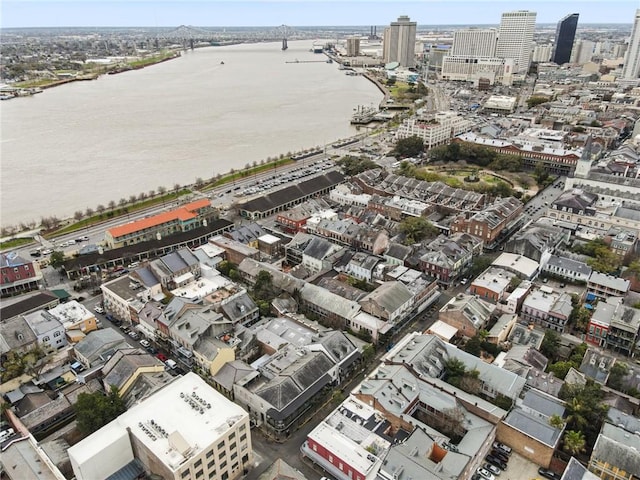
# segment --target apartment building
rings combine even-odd
[[[118,474],[138,469],[138,474],[154,474],[164,479],[181,480],[234,480],[240,478],[253,461],[253,456],[248,413],[216,391],[197,375],[190,372],[169,384],[68,450],[74,474],[77,480],[94,480],[100,478],[117,478]]]

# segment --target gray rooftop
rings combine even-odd
[[[592,270],[588,265],[582,262],[570,259],[570,258],[560,256],[552,255],[549,260],[547,264],[559,268],[563,268],[571,272],[575,272],[579,274],[587,276],[591,274]]]
[[[547,417],[551,417],[552,415],[556,415],[563,417],[565,409],[561,401],[555,398],[533,389],[528,391],[527,392],[522,401],[522,405],[542,414]]]
[[[535,439],[540,442],[553,448],[555,447],[560,437],[561,430],[551,426],[547,420],[536,415],[527,412],[519,408],[514,408],[503,421],[508,425],[524,433],[530,437]]]
[[[593,449],[591,459],[605,462],[626,472],[634,477],[640,477],[640,436],[635,433],[630,433],[625,430],[615,426],[605,423],[600,434],[597,439]]]
[[[593,271],[590,276],[588,282],[591,283],[609,288],[622,292],[626,292],[629,290],[630,284],[629,280],[622,279],[611,275],[607,275],[599,272]]]
[[[108,352],[130,347],[120,332],[108,328],[90,332],[88,335],[75,345],[74,349],[92,363],[99,359],[102,355]]]

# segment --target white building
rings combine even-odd
[[[65,329],[61,322],[54,316],[45,310],[38,310],[23,316],[25,320],[36,336],[39,345],[46,347],[58,349],[67,345],[67,339],[65,333]]]
[[[385,63],[398,62],[401,67],[413,67],[415,64],[415,54],[416,32],[417,22],[411,22],[409,16],[400,16],[397,21],[391,22],[390,26],[384,32],[384,59]]]
[[[495,57],[496,45],[498,34],[497,30],[493,28],[491,29],[470,29],[458,30],[454,32],[454,37],[451,51],[451,55],[456,56],[483,57]]]
[[[398,139],[407,138],[413,136],[417,136],[422,139],[426,149],[447,143],[453,137],[462,133],[469,132],[473,126],[472,122],[455,112],[439,112],[432,118],[428,120],[422,119],[409,119],[399,126],[396,135]]]
[[[196,374],[188,373],[169,384],[68,450],[70,460],[76,480],[90,480],[103,479],[141,462],[147,473],[155,474],[165,479],[183,480],[228,479],[233,480],[243,475],[243,470],[251,465],[253,457],[248,413],[212,388]]]
[[[512,75],[514,71],[514,60],[509,58],[485,57],[473,57],[465,55],[459,56],[448,56],[443,59],[441,77],[443,80],[456,81],[467,81],[472,82],[477,86],[478,82],[480,78],[488,78],[491,85],[496,84],[511,85],[513,81]]]
[[[535,62],[549,62],[553,51],[553,46],[549,44],[547,45],[536,45],[533,52],[532,61]]]
[[[530,65],[532,48],[536,19],[536,12],[522,10],[503,13],[499,29],[496,50],[496,56],[502,58],[513,58],[515,63],[515,73],[526,73]]]
[[[591,61],[595,47],[595,43],[591,41],[587,40],[577,40],[574,45],[571,56],[571,63],[583,65]]]
[[[640,9],[636,9],[635,17],[628,48],[626,55],[622,74],[622,78],[629,80],[640,78]]]

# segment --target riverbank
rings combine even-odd
[[[3,93],[12,97],[26,96],[31,95],[30,90],[38,89],[43,90],[74,82],[82,81],[95,80],[105,74],[115,74],[127,71],[140,69],[165,62],[173,59],[180,58],[181,52],[177,50],[171,50],[162,54],[140,59],[133,60],[122,63],[107,65],[94,64],[95,66],[88,69],[87,73],[80,73],[66,78],[48,79],[40,78],[18,82],[7,87]]]

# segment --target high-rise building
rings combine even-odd
[[[360,49],[360,37],[349,37],[346,41],[346,50],[347,56],[351,57],[355,57],[359,55]]]
[[[551,60],[556,64],[561,65],[569,62],[571,58],[571,54],[578,22],[579,15],[577,12],[566,16],[559,21],[557,25],[555,40],[554,51]]]
[[[580,65],[583,65],[591,61],[595,47],[595,43],[591,41],[587,40],[579,40],[576,41],[572,51],[571,58],[570,62]]]
[[[384,32],[383,46],[384,58],[385,63],[397,62],[403,67],[411,67],[415,66],[415,52],[416,34],[417,22],[411,22],[409,16],[400,16],[397,21],[391,22],[390,26]]]
[[[459,30],[454,32],[454,36],[451,55],[456,56],[487,57],[495,57],[496,44],[498,33],[496,29],[467,29],[465,30]]]
[[[90,480],[110,478],[133,478],[132,471],[139,475],[145,471],[167,480],[207,479],[216,480],[234,480],[240,478],[253,461],[249,416],[247,412],[215,390],[197,375],[190,372],[169,384],[72,447],[68,451],[75,478],[79,480]]]
[[[640,78],[640,9],[637,9],[632,30],[628,48],[626,54],[622,75],[622,78],[628,80]]]
[[[533,51],[532,62],[545,63],[550,61],[552,54],[552,45],[536,45]]]
[[[530,65],[533,41],[536,19],[536,12],[523,10],[503,13],[498,33],[498,38],[496,48],[496,56],[500,58],[512,58],[514,62],[515,73],[526,73]]]

